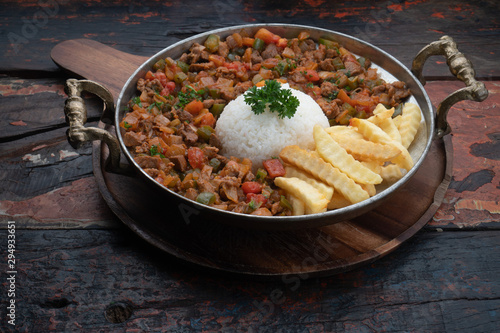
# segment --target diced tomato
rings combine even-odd
[[[176,85],[174,81],[167,81],[165,85],[161,92],[160,93],[161,96],[167,96],[171,94],[175,90],[176,86]]]
[[[260,206],[266,204],[268,199],[263,195],[261,194],[249,193],[247,194],[246,195],[246,202],[248,203],[252,201],[253,200],[256,205],[256,206]]]
[[[155,75],[151,72],[153,71],[148,71],[145,76],[146,81],[147,80],[151,80],[155,78]]]
[[[372,105],[356,105],[355,107],[357,111],[361,112],[365,112],[368,116],[371,115],[372,112],[375,107]]]
[[[263,165],[266,170],[271,178],[284,176],[286,172],[280,160],[278,159],[269,159],[264,161],[263,160]]]
[[[170,94],[170,90],[166,87],[165,88],[164,87],[160,93],[161,96],[168,96]]]
[[[157,78],[159,80],[163,87],[166,87],[168,81],[166,76],[164,72],[160,71],[158,71],[154,74],[155,78]]]
[[[206,125],[211,126],[212,128],[215,126],[216,120],[213,114],[209,112],[204,114],[203,114],[201,118],[200,123],[201,126]]]
[[[370,91],[366,88],[352,96],[351,99],[354,104],[362,106],[369,106],[378,104],[379,97],[377,96],[370,96]]]
[[[316,70],[308,69],[307,68],[305,75],[306,79],[311,82],[314,82],[320,80],[320,78],[318,72]]]
[[[245,195],[249,193],[253,193],[256,194],[261,193],[262,189],[262,185],[260,183],[252,181],[248,181],[250,182],[244,182],[242,185],[242,189]]]
[[[258,30],[254,37],[263,40],[266,44],[270,44],[271,43],[277,44],[280,39],[280,36],[274,34],[268,30],[264,28],[262,28]]]
[[[197,115],[203,108],[203,102],[202,102],[199,100],[193,100],[184,107],[184,110],[192,114],[193,115]]]
[[[197,147],[190,147],[187,152],[188,157],[188,161],[192,168],[194,169],[199,168],[197,169],[202,169],[207,159],[205,155],[201,149]]]
[[[235,70],[239,69],[240,65],[239,62],[235,61],[236,62],[226,62],[224,63],[224,67],[228,68],[229,69],[235,69]]]
[[[363,92],[357,94],[352,98],[348,95],[344,89],[340,89],[337,96],[343,103],[347,103],[359,110],[362,110],[368,113],[372,111],[375,106],[379,103],[379,96],[368,96],[368,92],[363,91]]]
[[[170,92],[173,92],[174,91],[176,87],[176,83],[173,81],[169,81],[168,83],[167,81],[166,88],[168,88]]]

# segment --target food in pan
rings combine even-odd
[[[125,144],[140,167],[159,183],[191,200],[224,210],[257,215],[287,215],[319,212],[340,207],[341,201],[358,202],[375,193],[375,185],[381,181],[385,172],[396,178],[392,165],[408,170],[412,162],[405,146],[413,133],[416,116],[401,115],[397,123],[405,128],[405,144],[394,139],[386,131],[397,129],[392,113],[401,113],[404,99],[411,94],[403,82],[384,82],[368,59],[355,56],[335,41],[324,38],[315,41],[305,32],[287,40],[263,28],[252,35],[243,30],[221,39],[218,35],[209,35],[203,45],[196,43],[177,60],[169,58],[158,60],[150,71],[137,82],[138,95],[129,101],[127,111],[120,124]],[[300,150],[299,155],[317,163],[321,170],[312,169],[297,162],[292,162],[286,153],[290,146]],[[304,174],[310,179],[288,175],[291,167]],[[377,104],[392,111],[389,117],[385,111],[377,112]],[[335,128],[349,128],[349,136]],[[381,130],[385,135],[373,129],[372,125]]]
[[[280,154],[280,158],[291,167],[286,166],[286,176],[275,178],[275,183],[287,190],[289,196],[293,196],[292,204],[292,215],[324,212],[328,209],[338,209],[367,199],[377,193],[374,186],[384,182],[395,182],[403,176],[402,170],[411,168],[413,162],[406,148],[402,146],[402,135],[408,135],[407,140],[412,141],[416,133],[413,129],[418,127],[420,123],[419,108],[415,104],[405,103],[403,109],[401,117],[409,120],[404,123],[400,121],[397,126],[392,117],[395,108],[387,109],[381,104],[377,107],[374,115],[367,119],[351,119],[349,127],[331,127],[324,129],[318,125],[314,127],[315,151],[308,151],[294,145],[285,147]],[[367,152],[369,148],[381,147],[374,149],[379,152],[397,150],[396,154],[358,154],[356,158],[340,145],[340,141],[351,140],[349,147],[354,151]],[[298,187],[283,186],[279,184],[295,184],[298,180],[312,185],[307,187]],[[311,205],[312,200],[315,204]]]
[[[241,95],[227,105],[217,121],[215,132],[221,143],[221,154],[228,156],[246,157],[251,160],[254,167],[260,167],[263,161],[272,157],[277,157],[282,149],[288,145],[298,145],[303,148],[314,149],[313,127],[318,124],[324,127],[329,127],[329,121],[317,103],[308,95],[298,90],[289,88],[288,84],[281,85],[275,81],[278,90],[289,90],[294,98],[295,96],[299,104],[294,111],[293,117],[280,117],[274,112],[269,112],[273,107],[268,107],[264,112],[257,114],[253,111],[251,106],[244,101],[252,94]],[[266,89],[258,89],[261,91]]]

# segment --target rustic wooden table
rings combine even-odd
[[[444,1],[437,3],[418,1],[358,1],[337,3],[320,0],[290,1],[128,1],[5,1],[0,4],[1,50],[0,73],[0,221],[1,331],[38,332],[124,332],[173,331],[278,332],[500,332],[500,163],[500,72],[498,65],[500,50],[500,5],[495,1]],[[326,277],[299,276],[266,280],[206,270],[166,255],[144,241],[124,226],[102,199],[93,175],[91,147],[76,151],[66,142],[63,109],[65,95],[62,87],[69,75],[57,67],[50,58],[51,49],[61,41],[79,38],[91,39],[128,53],[147,57],[181,39],[215,28],[258,22],[292,23],[316,26],[349,34],[369,42],[387,51],[409,67],[415,55],[422,47],[446,34],[451,36],[474,64],[477,78],[486,84],[490,97],[481,103],[467,101],[456,104],[450,112],[453,173],[443,203],[424,228],[394,252],[361,268]],[[464,84],[452,77],[443,59],[436,56],[429,61],[424,72],[428,81],[426,88],[434,106]],[[89,98],[89,123],[94,126],[99,119],[100,107],[96,100]]]

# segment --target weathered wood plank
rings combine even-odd
[[[430,225],[434,227],[491,227],[498,228],[500,224],[500,189],[498,185],[500,181],[499,163],[500,157],[500,114],[498,109],[500,94],[500,83],[486,81],[486,85],[490,96],[482,103],[467,101],[460,102],[451,109],[448,115],[448,120],[452,129],[452,140],[454,153],[453,170],[453,177],[443,203]],[[445,95],[454,91],[463,86],[457,83],[432,82],[428,84],[426,88],[434,105],[438,105]],[[442,93],[434,94],[438,90]]]
[[[91,146],[87,145],[77,150],[73,149],[66,140],[65,127],[56,129],[9,142],[0,144],[0,211],[0,223],[4,229],[7,221],[14,218],[19,223],[19,227],[30,228],[72,228],[85,227],[89,228],[102,227],[111,228],[117,225],[117,220],[102,199],[92,174],[92,153]],[[96,123],[89,123],[89,126],[96,126]]]
[[[45,231],[16,230],[16,328],[20,331],[179,331],[284,332],[328,331],[335,332],[395,332],[408,331],[431,332],[493,332],[500,326],[500,286],[497,282],[500,264],[492,255],[500,250],[500,231],[466,232],[421,232],[395,252],[369,266],[337,276],[311,279],[306,276],[287,276],[274,281],[263,281],[232,275],[223,275],[188,266],[160,253],[126,230],[120,229],[111,231],[87,230]],[[123,304],[130,309],[130,317],[119,323],[110,323],[105,316],[106,308]],[[0,242],[0,250],[5,254],[6,242]],[[2,319],[3,330],[10,328]]]
[[[316,26],[345,33],[365,40],[387,51],[408,66],[422,47],[446,34],[455,38],[460,48],[474,63],[480,77],[500,77],[497,60],[500,49],[499,28],[500,7],[494,0],[478,2],[460,1],[446,1],[438,3],[394,0],[376,3],[364,0],[349,2],[313,1],[289,1],[255,2],[220,0],[202,2],[193,0],[168,2],[151,0],[138,3],[124,4],[119,1],[97,1],[71,2],[60,0],[42,2],[31,0],[27,1],[3,1],[0,22],[6,38],[1,39],[0,45],[4,51],[0,63],[0,72],[14,72],[37,71],[57,72],[57,67],[50,59],[50,50],[58,43],[69,39],[90,38],[132,54],[150,56],[167,46],[182,39],[211,29],[248,23],[291,23]],[[448,72],[443,59],[432,59],[426,67],[426,73],[438,77],[447,76]]]
[[[59,187],[65,186],[78,179],[92,176],[91,147],[86,145],[76,152],[67,141],[64,127],[49,132],[31,136],[8,143],[3,143],[0,155],[0,185],[2,189],[0,200],[22,200],[49,192]]]
[[[109,229],[115,228],[121,224],[102,199],[96,183],[94,177],[87,177],[72,182],[68,185],[61,187],[57,186],[57,188],[49,192],[24,199],[25,200],[0,200],[0,229],[6,229],[8,221],[15,220],[19,228],[28,229],[74,229],[86,228],[90,229],[101,228]]]

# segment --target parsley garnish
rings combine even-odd
[[[165,158],[165,156],[160,152],[160,148],[156,145],[152,145],[149,151],[150,151],[150,155],[153,156],[158,155],[163,158]]]
[[[327,98],[331,100],[333,100],[337,98],[338,92],[339,91],[333,91],[333,92],[329,94]]]
[[[190,102],[195,99],[201,100],[202,99],[200,95],[204,92],[203,88],[200,92],[196,91],[193,87],[189,86],[186,86],[186,92],[184,92],[180,91],[177,96],[178,96],[179,101],[176,105],[176,108],[180,109],[182,108]]]
[[[147,111],[149,111],[150,112],[153,107],[156,106],[161,112],[162,107],[164,103],[165,102],[154,102],[154,103],[148,106]]]
[[[247,104],[251,106],[252,110],[255,114],[262,114],[268,105],[270,112],[277,112],[280,119],[285,117],[292,118],[296,111],[300,103],[297,97],[293,96],[290,89],[282,89],[279,82],[272,80],[266,80],[264,85],[260,90],[255,86],[249,89],[247,95],[246,93],[244,99]]]
[[[142,103],[141,102],[140,97],[135,97],[133,98],[132,99],[133,105],[137,104],[140,107],[142,107]]]

